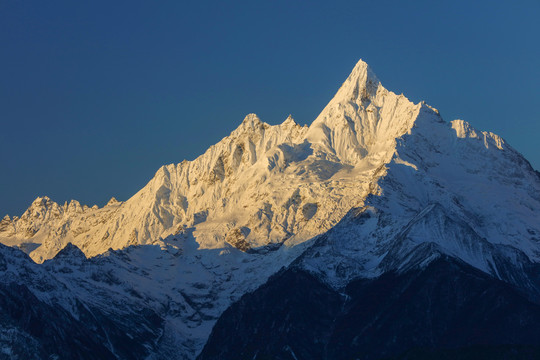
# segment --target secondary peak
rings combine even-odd
[[[288,126],[297,125],[297,124],[292,116],[292,115],[289,114],[285,121],[280,125],[284,126]]]

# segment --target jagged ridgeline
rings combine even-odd
[[[365,63],[360,61],[336,95],[310,127],[300,126],[289,116],[282,124],[273,126],[263,122],[254,114],[248,114],[239,127],[196,159],[162,167],[147,185],[126,202],[112,201],[103,208],[81,206],[76,200],[61,207],[48,198],[38,198],[20,218],[4,218],[0,230],[0,238],[5,244],[21,246],[37,263],[51,258],[69,242],[76,244],[88,257],[100,254],[111,248],[121,249],[131,245],[149,244],[191,228],[201,248],[220,248],[230,244],[245,251],[283,242],[300,243],[324,232],[336,224],[351,207],[360,205],[369,192],[376,191],[376,181],[393,155],[397,138],[409,131],[424,105],[412,103],[403,96],[387,91]]]
[[[334,97],[309,126],[299,126],[290,116],[280,125],[269,125],[250,113],[235,131],[194,160],[161,167],[145,187],[124,203],[113,199],[103,208],[81,206],[76,200],[62,206],[46,197],[38,198],[20,218],[6,216],[0,223],[0,243],[0,264],[0,353],[12,358],[67,358],[238,359],[281,359],[478,358],[536,358],[540,352],[540,176],[519,153],[494,133],[476,130],[464,120],[444,121],[437,110],[422,102],[417,104],[384,88],[365,62],[360,60]],[[46,326],[36,325],[46,317]]]

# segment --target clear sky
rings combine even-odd
[[[291,113],[298,123],[310,123],[326,105],[360,57],[370,65],[385,87],[416,102],[423,100],[438,109],[447,121],[461,117],[477,128],[497,133],[528,158],[535,168],[540,170],[540,1],[307,1],[55,1],[0,0],[0,214],[20,215],[36,197],[46,195],[60,203],[74,198],[87,205],[104,205],[112,195],[124,201],[146,184],[161,165],[191,160],[236,128],[247,113],[254,112],[271,125],[280,123]]]

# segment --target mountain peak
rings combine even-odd
[[[240,125],[237,129],[233,131],[231,135],[237,136],[243,133],[247,132],[258,131],[263,130],[269,127],[269,125],[260,120],[260,118],[254,113],[249,113],[244,119]]]
[[[70,242],[63,248],[63,249],[58,252],[54,258],[55,259],[69,258],[74,259],[78,258],[81,259],[86,259],[86,257],[84,253],[75,245]]]
[[[311,143],[316,143],[324,150],[337,156],[340,162],[350,165],[356,165],[369,155],[374,159],[389,159],[395,148],[395,139],[406,133],[413,125],[416,120],[420,106],[413,103],[403,96],[399,96],[392,92],[386,90],[366,62],[359,60],[348,77],[331,100],[311,125],[307,134],[307,138]]]
[[[254,126],[255,125],[261,124],[262,122],[258,116],[254,113],[250,113],[246,115],[242,123],[243,124]]]
[[[355,66],[346,80],[336,94],[332,102],[345,102],[354,101],[358,99],[363,100],[367,99],[375,95],[380,82],[375,74],[371,69],[367,63],[360,59]]]
[[[281,126],[288,127],[296,125],[298,125],[292,116],[292,115],[289,114],[285,121],[281,124]]]
[[[359,60],[354,67],[351,73],[363,73],[369,71],[371,71],[369,66],[364,60],[360,59]]]
[[[45,196],[43,197],[37,197],[33,202],[31,206],[41,206],[46,204],[52,201],[51,200],[49,197]]]
[[[56,209],[59,205],[53,201],[49,198],[50,197],[45,196],[43,197],[38,197],[34,200],[30,206],[25,212],[23,215],[23,217],[26,213],[26,217],[33,215],[31,214],[37,215],[52,209]]]
[[[106,206],[118,204],[119,202],[115,197],[111,197],[111,198],[106,205]]]

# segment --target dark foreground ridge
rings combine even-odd
[[[43,265],[35,264],[28,256],[17,249],[6,247],[0,243],[0,359],[18,359],[22,360],[41,359],[144,359],[153,351],[162,333],[163,319],[149,308],[136,307],[130,302],[117,303],[110,297],[108,309],[99,305],[99,288],[93,289],[95,297],[92,301],[80,299],[76,293],[48,273]],[[70,244],[50,262],[60,261],[61,271],[72,271],[63,260],[77,261],[79,254],[85,263],[89,263],[79,249]],[[6,278],[9,267],[16,267],[17,271]],[[72,310],[66,311],[66,306]]]
[[[377,279],[352,281],[342,294],[329,287],[307,272],[294,268],[281,272],[256,291],[244,296],[226,311],[216,324],[206,345],[198,359],[418,359],[538,359],[540,354],[540,305],[530,301],[516,289],[458,260],[443,256],[422,269],[417,267],[403,274],[387,273]]]

